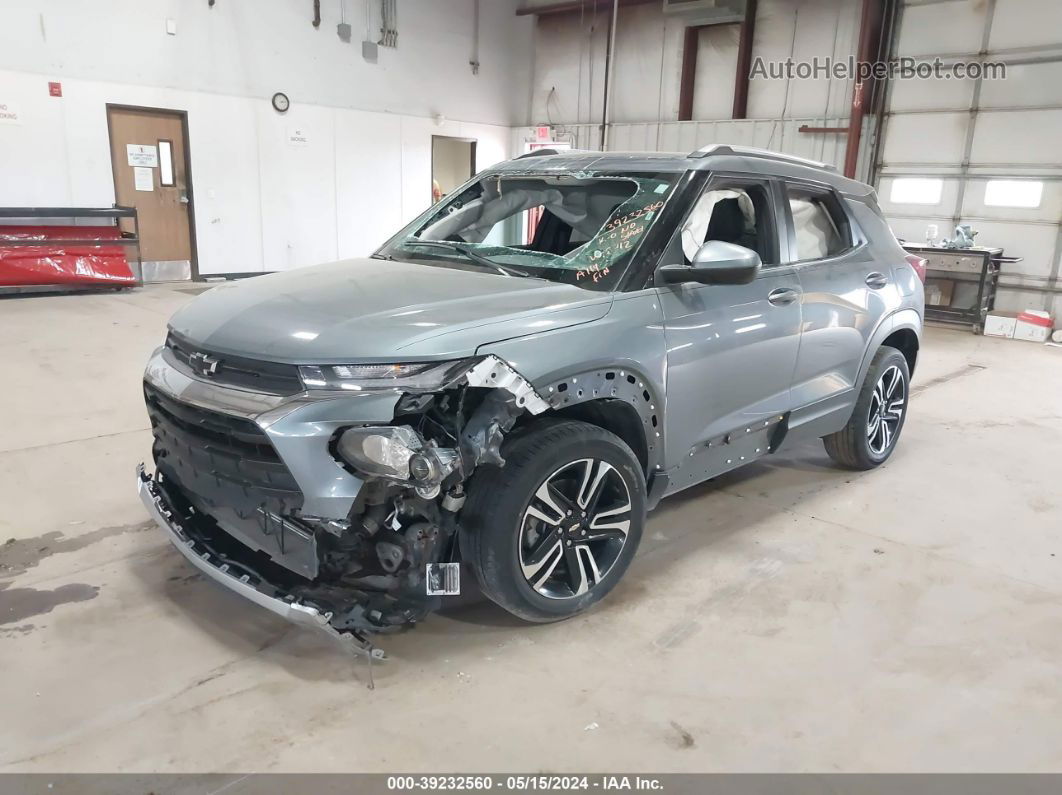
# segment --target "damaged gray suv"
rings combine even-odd
[[[918,268],[893,237],[869,188],[820,163],[718,144],[686,155],[542,152],[498,165],[470,180],[392,238],[374,256],[229,283],[210,290],[179,311],[145,371],[144,392],[154,435],[155,475],[138,472],[144,503],[187,560],[217,582],[296,623],[318,626],[363,650],[374,650],[369,634],[418,622],[460,588],[461,572],[472,572],[487,597],[520,618],[540,623],[571,617],[603,598],[623,576],[639,545],[647,513],[664,497],[771,454],[786,443],[821,437],[830,456],[843,466],[869,470],[893,453],[905,420],[922,325],[923,291]]]

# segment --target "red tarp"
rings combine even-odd
[[[118,287],[137,284],[126,257],[126,245],[64,245],[63,241],[92,239],[111,240],[119,238],[122,234],[118,228],[106,226],[0,226],[0,287],[35,285],[89,285]],[[41,245],[4,246],[4,240],[41,240]]]

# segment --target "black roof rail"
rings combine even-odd
[[[701,148],[689,153],[688,158],[702,158],[712,156],[730,156],[753,157],[797,164],[837,173],[837,167],[831,164],[791,155],[750,147],[736,146],[725,144],[713,144]]]

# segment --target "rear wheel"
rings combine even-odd
[[[834,461],[849,468],[867,470],[878,466],[889,458],[894,450],[906,419],[909,391],[910,375],[906,359],[900,351],[884,345],[876,352],[866,376],[852,415],[847,425],[839,431],[823,438],[825,449]]]
[[[619,437],[596,426],[572,420],[542,423],[507,441],[502,450],[506,463],[502,468],[487,466],[476,471],[461,518],[461,546],[464,559],[471,565],[486,596],[513,614],[532,622],[556,621],[580,613],[610,592],[628,567],[640,541],[645,515],[645,483],[637,457]]]

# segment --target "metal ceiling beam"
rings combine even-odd
[[[516,16],[537,15],[543,15],[574,12],[584,10],[590,11],[595,10],[611,9],[613,5],[612,0],[560,0],[562,1],[535,5],[523,5],[516,10]],[[620,6],[628,6],[652,3],[659,3],[660,0],[619,0]]]
[[[745,7],[745,14],[740,29],[735,82],[735,88],[732,119],[747,119],[749,88],[757,9],[757,0],[747,0]]]
[[[856,174],[864,117],[872,97],[873,80],[860,80],[854,84],[844,171],[845,177],[854,178]],[[879,56],[878,47],[884,15],[884,0],[863,0],[859,35],[857,61],[861,63],[876,61]]]
[[[700,26],[690,26],[685,29],[680,77],[678,121],[692,121],[696,70],[699,45]]]

